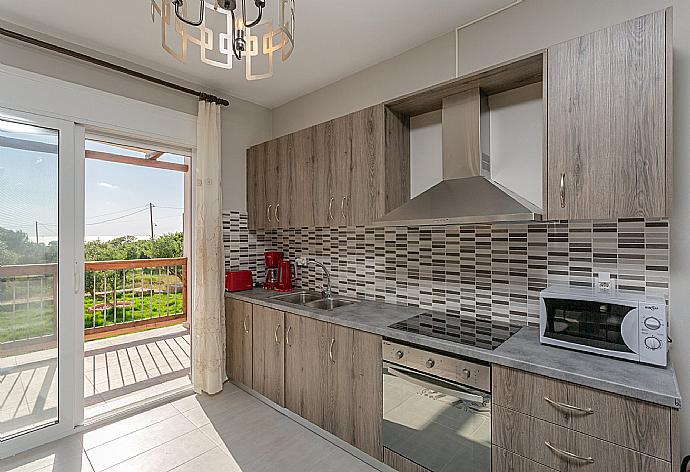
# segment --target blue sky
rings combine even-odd
[[[141,238],[150,237],[150,218],[148,206],[149,202],[153,203],[154,231],[155,236],[182,230],[182,218],[184,203],[184,173],[176,171],[151,168],[87,159],[85,171],[85,236],[87,240],[99,239],[109,239],[116,236],[132,235]],[[108,146],[93,142],[87,142],[87,149],[111,151]],[[117,153],[122,154],[137,155],[137,152],[128,152],[118,147]]]
[[[176,171],[135,166],[87,159],[85,171],[85,197],[86,239],[109,239],[113,237],[129,235],[144,238],[150,237],[150,228],[148,204],[153,202],[154,232],[155,236],[181,230],[184,201],[184,174]],[[35,224],[39,222],[39,241],[46,242],[57,239],[57,157],[55,153],[26,151],[0,146],[0,227],[27,232],[33,241],[35,237]],[[18,138],[54,145],[58,143],[55,132],[18,132],[0,127],[0,138]],[[87,148],[112,152],[113,148],[99,143],[87,142]],[[117,154],[141,155],[118,148]],[[164,160],[180,162],[181,157],[169,157]]]

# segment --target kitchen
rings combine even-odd
[[[673,365],[667,362],[670,336],[667,310],[672,161],[670,12],[660,11],[488,67],[258,144],[247,150],[247,214],[226,213],[226,248],[230,248],[228,287],[232,289],[248,268],[264,288],[226,293],[228,376],[278,409],[340,441],[400,471],[492,470],[679,470],[681,458],[677,437],[681,398]],[[631,82],[618,77],[647,68],[637,61],[649,61],[649,70],[662,71]],[[425,186],[410,169],[438,166]],[[500,173],[522,155],[523,174]],[[627,40],[633,33],[645,45],[638,50]],[[632,97],[644,97],[648,106],[638,107]],[[537,133],[526,137],[521,128]]]
[[[104,17],[101,4],[60,0],[32,9],[15,2],[0,6],[0,141],[0,188],[39,190],[40,172],[17,173],[12,167],[38,169],[52,163],[51,186],[43,202],[54,211],[52,224],[36,215],[43,206],[22,198],[0,198],[0,471],[49,472],[325,471],[340,472],[636,471],[687,472],[690,467],[690,415],[683,402],[690,391],[688,360],[690,257],[690,134],[684,132],[690,119],[690,3],[679,0],[462,0],[354,2],[299,0],[123,0]],[[85,259],[87,160],[95,154],[85,144],[96,138],[111,149],[99,156],[113,164],[184,170],[184,204],[137,206],[145,191],[126,192],[107,182],[90,182],[117,196],[102,213],[129,234],[149,234],[119,261]],[[180,238],[164,235],[157,209],[179,212]],[[56,233],[49,261],[38,235],[47,226]],[[150,260],[154,234],[176,246]],[[88,290],[92,265],[101,267],[102,290]],[[25,256],[7,243],[21,239]],[[147,215],[143,230],[135,217]]]

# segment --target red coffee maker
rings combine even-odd
[[[283,253],[278,251],[265,251],[265,280],[263,285],[264,289],[271,290],[277,290],[279,280],[278,280],[280,264],[283,260]]]
[[[293,289],[293,283],[295,279],[295,273],[293,270],[293,263],[288,260],[282,260],[279,266],[278,284],[276,290],[280,292],[291,292]]]

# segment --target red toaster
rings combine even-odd
[[[253,289],[253,279],[252,272],[248,270],[241,270],[237,271],[227,271],[225,278],[225,290],[232,292],[248,290]]]

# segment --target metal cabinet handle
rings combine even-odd
[[[348,197],[343,197],[341,203],[341,214],[343,219],[346,219],[346,214],[345,216],[344,208],[347,198]]]
[[[286,332],[285,339],[286,337],[286,345],[291,346],[290,340],[289,336],[292,328],[293,327],[289,326]]]
[[[332,206],[335,198],[331,197],[329,202],[328,211],[329,220],[333,220]]]
[[[566,206],[565,182],[565,180],[566,174],[562,172],[560,180],[560,202],[561,208],[565,208]]]
[[[280,206],[280,204],[276,204],[275,211],[275,218],[276,222],[280,222],[279,212]]]
[[[272,205],[269,204],[267,208],[267,220],[270,222],[272,222],[271,217],[271,211]]]
[[[557,448],[552,445],[546,440],[543,444],[553,452],[557,454],[562,455],[570,459],[589,463],[593,463],[596,461],[591,457],[586,457],[580,456],[564,450]]]
[[[246,316],[243,320],[243,325],[244,331],[245,333],[249,333],[249,331],[247,327],[246,320],[247,322],[247,318]]]
[[[335,364],[335,361],[333,355],[333,349],[335,342],[335,338],[332,338],[329,348],[329,358],[331,362],[331,363]]]
[[[278,336],[278,332],[282,325],[278,324],[274,333],[274,337],[275,341],[276,344],[280,344],[280,342]]]
[[[557,408],[560,408],[588,415],[594,414],[594,410],[590,408],[583,408],[567,404],[552,400],[548,397],[543,397],[546,402]]]

